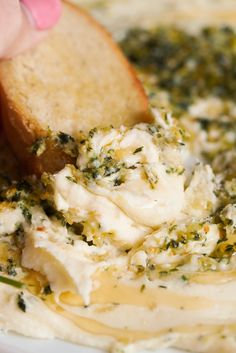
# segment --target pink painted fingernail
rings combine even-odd
[[[61,1],[59,0],[20,0],[22,4],[26,7],[31,14],[34,20],[37,29],[40,30],[44,30],[48,29],[52,27],[56,24],[60,17],[62,10]]]

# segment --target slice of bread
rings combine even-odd
[[[57,148],[51,147],[39,157],[33,155],[29,152],[29,148],[36,139],[47,134],[48,128],[56,132],[61,131],[76,136],[80,130],[86,131],[96,126],[119,125],[132,125],[138,122],[151,119],[148,110],[148,101],[143,89],[132,68],[110,36],[97,22],[81,9],[66,2],[63,6],[63,15],[59,23],[46,39],[35,48],[11,60],[0,62],[0,81],[1,107],[3,119],[3,124],[7,138],[15,154],[28,171],[38,173],[45,171],[53,172],[62,168],[64,164],[72,161]]]

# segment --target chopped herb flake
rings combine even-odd
[[[30,148],[30,152],[35,155],[39,157],[41,155],[45,152],[46,148],[46,139],[48,138],[44,137],[40,137],[42,138],[38,138]]]
[[[19,295],[18,293],[17,300],[17,304],[21,311],[22,310],[24,312],[26,312],[26,305],[25,301],[23,297],[23,293],[22,291]]]
[[[119,186],[125,182],[120,178],[116,178],[114,181],[114,186]]]
[[[70,182],[77,183],[76,179],[75,178],[70,176],[66,176],[66,180],[67,178]]]
[[[84,242],[85,241],[88,245],[89,246],[93,246],[94,244],[92,240],[88,241],[90,240],[88,240],[86,235],[82,234],[82,238]]]
[[[53,293],[52,292],[50,285],[48,285],[44,287],[43,292],[45,295],[49,295]]]
[[[84,229],[84,225],[82,223],[78,222],[77,223],[73,223],[73,224],[68,226],[68,227],[74,234],[78,235],[82,235]]]
[[[59,132],[58,135],[59,142],[63,145],[64,144],[66,144],[70,142],[74,142],[75,141],[73,137],[68,134],[67,134],[63,132]]]
[[[136,154],[142,151],[144,147],[145,146],[142,146],[138,148],[132,153],[135,154]]]
[[[23,288],[24,286],[24,284],[23,283],[12,279],[7,277],[1,276],[0,277],[0,282],[3,283],[10,285],[17,288]]]
[[[20,204],[20,207],[22,211],[22,213],[26,220],[30,223],[31,223],[32,217],[32,215],[28,208],[28,207],[23,204]]]
[[[140,288],[140,292],[142,293],[146,288],[146,285],[144,284],[142,284]]]

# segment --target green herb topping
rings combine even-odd
[[[24,296],[23,292],[22,291],[19,295],[18,293],[17,300],[17,304],[20,310],[24,312],[26,312],[26,304],[23,296]]]
[[[24,286],[24,284],[23,283],[12,279],[4,276],[0,276],[0,282],[3,283],[10,285],[17,288],[23,288]]]

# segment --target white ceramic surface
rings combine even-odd
[[[39,340],[27,338],[20,336],[12,334],[6,334],[0,333],[0,353],[104,353],[103,351],[96,349],[89,348],[76,345],[61,341],[55,340]],[[184,353],[177,350],[167,349],[163,349],[155,352],[156,353]],[[145,352],[139,353],[150,353],[152,352]]]

